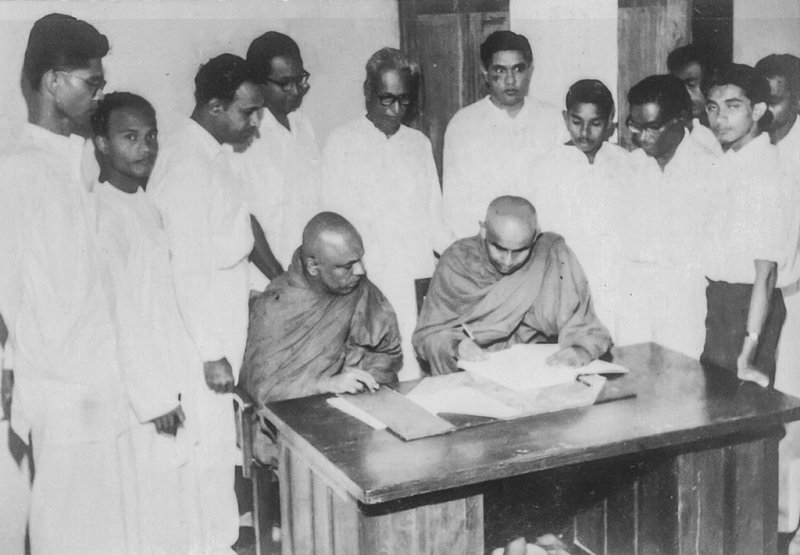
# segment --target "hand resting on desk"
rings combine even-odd
[[[337,394],[344,393],[357,393],[362,391],[366,388],[370,391],[378,391],[379,385],[373,376],[367,372],[361,369],[353,367],[345,367],[341,373],[326,379],[325,381],[320,384],[323,393],[333,393]]]

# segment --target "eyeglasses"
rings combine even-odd
[[[95,77],[85,78],[75,74],[73,72],[65,70],[57,70],[57,72],[64,73],[71,77],[78,79],[83,82],[92,93],[92,100],[98,97],[100,92],[104,89],[107,83],[102,77]]]
[[[672,120],[660,123],[659,122],[655,122],[644,125],[639,125],[631,121],[630,117],[627,117],[626,124],[627,128],[634,134],[642,134],[649,131],[652,134],[660,134],[664,129]]]
[[[289,77],[281,80],[277,80],[267,77],[266,76],[265,80],[279,87],[284,92],[289,92],[293,86],[294,87],[299,90],[307,87],[310,74],[304,70],[298,77]]]
[[[386,106],[390,106],[397,102],[401,106],[405,107],[410,105],[412,101],[411,96],[407,95],[394,95],[390,93],[376,93],[376,97],[377,97],[381,105]]]

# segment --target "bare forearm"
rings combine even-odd
[[[756,275],[752,290],[746,328],[748,334],[753,334],[760,335],[767,317],[769,309],[770,299],[774,291],[777,275],[777,265],[775,262],[760,260],[755,260]],[[755,350],[755,346],[749,347],[748,339],[746,337],[743,346],[743,351],[748,350],[748,361],[753,362],[751,357]]]
[[[284,272],[283,268],[274,255],[262,229],[255,217],[251,215],[251,222],[253,230],[254,239],[254,246],[249,258],[265,276],[271,280]]]

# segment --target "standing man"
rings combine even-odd
[[[170,265],[170,252],[159,214],[144,190],[156,159],[158,146],[155,110],[144,98],[130,93],[112,93],[105,97],[92,117],[94,142],[101,168],[100,175],[94,186],[97,202],[98,240],[106,262],[121,364],[129,402],[140,521],[140,548],[143,553],[201,552],[204,548],[199,519],[199,484],[196,472],[197,422],[195,391],[205,385],[200,368],[200,360],[179,313]]]
[[[11,150],[0,163],[0,313],[7,325],[15,357],[15,383],[12,423],[19,437],[31,440],[36,472],[31,497],[29,529],[31,553],[116,553],[137,551],[132,483],[130,437],[127,432],[127,404],[117,361],[115,336],[101,274],[100,254],[96,243],[94,202],[80,172],[85,139],[77,134],[89,130],[89,119],[105,84],[101,60],[109,50],[108,39],[88,23],[66,15],[50,14],[37,21],[30,32],[23,65],[23,78],[30,89],[28,121]]]
[[[797,181],[800,177],[800,125],[797,120],[800,107],[800,59],[789,54],[772,54],[759,61],[754,68],[769,83],[770,93],[768,108],[773,118],[768,129],[770,140],[777,148],[780,162],[785,174]],[[779,494],[779,532],[794,535],[800,520],[800,425],[793,422],[786,425],[786,435],[779,444],[780,481]],[[800,282],[796,281],[782,289],[786,310],[786,317],[778,346],[775,388],[795,396],[800,395],[800,373],[797,366],[800,361],[800,345],[797,339],[800,335]],[[800,538],[793,539],[788,551],[793,555],[800,554]]]
[[[211,551],[229,549],[238,538],[238,510],[233,487],[236,446],[232,400],[226,393],[231,391],[242,362],[248,323],[248,258],[254,243],[244,187],[232,166],[232,144],[246,144],[257,135],[263,92],[254,81],[244,60],[231,54],[223,54],[210,60],[200,68],[195,79],[195,107],[190,119],[179,132],[163,145],[147,189],[161,214],[168,239],[179,307],[191,337],[203,363],[202,368],[207,386],[198,395],[198,429],[201,433],[200,468],[202,523],[206,536],[203,544]]]
[[[624,219],[630,227],[627,236],[633,239],[628,246],[623,295],[628,300],[617,321],[618,341],[624,344],[643,341],[655,341],[695,358],[701,355],[705,333],[705,287],[703,250],[697,247],[707,233],[705,225],[713,202],[717,200],[720,188],[717,158],[687,130],[691,119],[691,99],[681,81],[671,75],[653,75],[632,86],[628,94],[630,109],[627,124],[637,149],[631,154],[637,173],[633,194],[627,203],[629,214]]]
[[[765,387],[774,380],[776,350],[786,312],[780,288],[798,280],[795,266],[800,228],[797,187],[781,171],[777,150],[761,128],[768,128],[772,115],[767,108],[770,92],[769,83],[750,66],[732,64],[713,77],[709,89],[707,110],[711,127],[726,152],[720,161],[726,173],[725,188],[710,213],[713,225],[710,244],[715,246],[706,273],[710,283],[707,290],[708,308],[706,341],[701,361],[738,373],[740,378],[754,381]]]
[[[415,280],[433,275],[435,261],[434,252],[442,253],[455,238],[442,217],[440,188],[430,142],[421,132],[401,124],[413,97],[414,83],[419,71],[398,49],[382,48],[367,61],[364,88],[366,114],[334,131],[326,144],[323,155],[324,183],[323,197],[326,209],[342,214],[363,233],[366,255],[365,262],[370,278],[386,296],[397,314],[403,343],[404,366],[400,378],[408,379],[418,377],[418,367],[410,340],[415,326],[417,313]]]
[[[717,154],[721,154],[721,147],[713,134],[708,127],[708,119],[706,111],[706,88],[708,79],[709,69],[705,53],[697,45],[690,44],[678,48],[672,51],[667,58],[667,65],[669,73],[682,81],[688,92],[692,103],[692,117],[688,127],[694,137],[708,148]]]
[[[572,140],[549,151],[533,164],[534,168],[530,180],[530,197],[534,202],[542,229],[561,234],[574,251],[586,273],[592,293],[595,311],[603,322],[614,332],[617,285],[622,262],[623,210],[629,199],[632,174],[632,164],[629,153],[624,149],[607,141],[614,130],[615,107],[611,92],[601,81],[585,78],[573,84],[567,92],[563,120]]]
[[[263,230],[275,260],[274,269],[265,277],[272,279],[290,264],[295,249],[301,237],[304,223],[321,209],[320,152],[311,122],[300,109],[304,97],[309,90],[309,73],[305,70],[298,44],[288,36],[271,30],[253,40],[247,52],[247,62],[253,73],[253,77],[262,87],[265,99],[259,139],[240,157],[253,213]]]
[[[527,38],[510,31],[498,31],[491,34],[480,47],[481,73],[489,91],[488,96],[462,109],[454,115],[449,124],[445,135],[443,161],[443,200],[446,220],[459,237],[474,235],[477,231],[483,208],[493,199],[501,194],[522,191],[527,184],[530,161],[567,139],[559,109],[528,96],[528,90],[533,71],[533,55]]]

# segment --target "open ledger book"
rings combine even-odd
[[[560,349],[557,345],[545,344],[515,345],[507,350],[488,353],[488,359],[480,362],[463,362],[459,364],[466,372],[424,378],[405,396],[383,387],[378,393],[364,393],[330,398],[328,403],[377,429],[388,427],[406,441],[447,432],[455,428],[448,421],[435,415],[468,415],[505,420],[591,405],[598,399],[607,379],[599,374],[627,373],[627,368],[597,360],[581,368],[547,365],[546,359]]]

